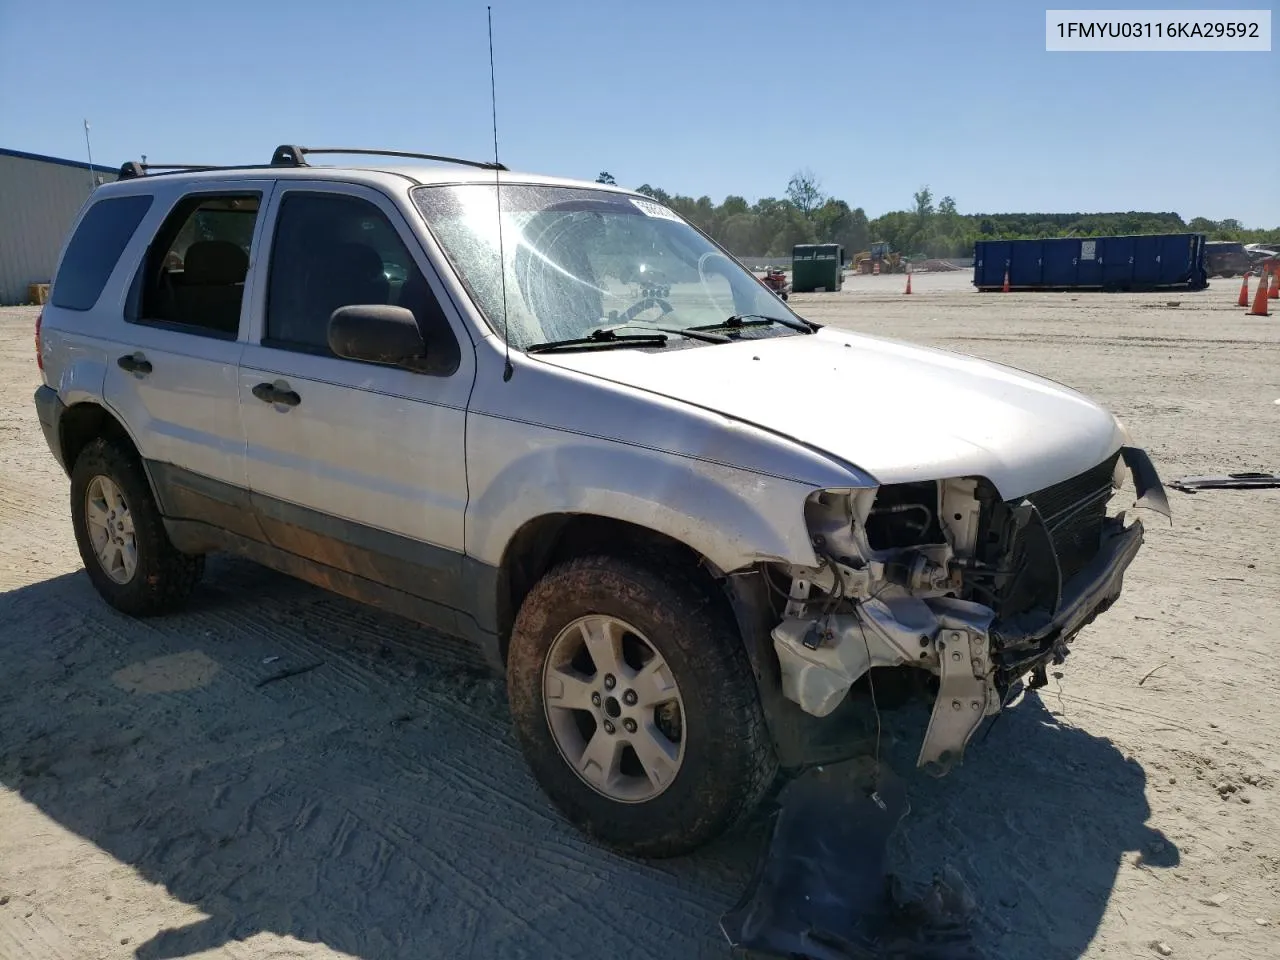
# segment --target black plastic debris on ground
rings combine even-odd
[[[1182,478],[1169,482],[1168,486],[1186,493],[1192,493],[1204,489],[1253,489],[1280,488],[1280,474],[1257,472],[1245,472],[1216,476],[1198,476]]]
[[[909,808],[904,782],[884,766],[855,760],[810,770],[788,784],[779,795],[764,856],[741,902],[721,919],[721,927],[738,958],[782,958],[792,960],[973,960],[979,956],[972,943],[969,922],[974,903],[962,880],[949,870],[921,895],[911,900],[886,871],[887,843]]]

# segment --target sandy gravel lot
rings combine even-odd
[[[34,309],[0,309],[0,959],[504,957],[727,958],[716,921],[741,893],[762,841],[757,824],[682,862],[632,863],[589,846],[559,819],[525,773],[508,722],[501,682],[473,671],[468,650],[240,560],[215,561],[189,612],[135,623],[100,603],[82,571],[68,521],[66,480],[48,453],[32,408]],[[893,863],[911,879],[953,864],[976,893],[978,942],[990,958],[1153,957],[1160,942],[1177,958],[1260,960],[1280,956],[1280,705],[1274,686],[1280,637],[1280,491],[1173,493],[1174,526],[1147,514],[1148,538],[1118,605],[1082,634],[1058,681],[1018,704],[947,780],[934,781],[910,768],[923,717],[915,711],[890,716],[888,757],[908,779],[913,809],[893,845]],[[1123,418],[1164,475],[1280,469],[1280,319],[1247,318],[1233,306],[1237,285],[1219,280],[1205,293],[1164,295],[975,294],[963,273],[915,277],[912,297],[901,296],[902,277],[853,278],[841,294],[795,296],[794,305],[813,319],[981,355],[1048,375],[1098,396]],[[258,682],[283,668],[317,665],[311,672],[264,686]]]

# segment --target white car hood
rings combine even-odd
[[[540,355],[542,361],[693,404],[780,433],[858,467],[883,484],[966,476],[986,476],[1006,500],[1019,497],[1078,474],[1103,461],[1125,442],[1123,429],[1109,412],[1075,391],[1054,382],[1001,365],[935,349],[823,327],[818,333],[658,351],[620,349]]]

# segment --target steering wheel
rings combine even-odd
[[[661,316],[673,312],[673,308],[667,300],[657,296],[645,296],[636,302],[619,315],[619,322],[629,322],[642,313],[656,306],[661,308]]]
[[[704,266],[709,257],[719,257],[727,262],[728,258],[718,251],[712,250],[703,253],[699,258],[697,264],[700,282],[708,298],[716,307],[718,312],[727,317],[737,312],[735,304],[731,304],[727,309],[720,303],[712,291],[708,281],[707,272]]]

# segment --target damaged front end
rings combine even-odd
[[[1169,516],[1168,501],[1148,457],[1138,448],[1125,447],[1084,473],[1013,501],[1003,500],[992,485],[979,477],[889,485],[867,490],[825,490],[810,496],[804,516],[821,565],[778,569],[790,582],[783,618],[771,631],[784,695],[812,717],[827,717],[845,700],[852,686],[874,668],[914,668],[935,688],[933,711],[916,763],[943,775],[958,760],[983,718],[999,713],[1015,683],[1030,672],[1033,686],[1044,683],[1047,663],[1061,663],[1074,636],[1119,597],[1125,572],[1143,543],[1143,525],[1107,511],[1128,467],[1139,502]]]

